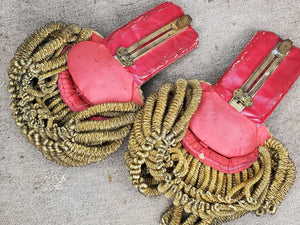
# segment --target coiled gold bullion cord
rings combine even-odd
[[[93,32],[97,33],[91,29],[85,28],[73,24],[69,25],[59,22],[49,24],[37,31],[26,39],[19,47],[9,65],[8,70],[9,80],[8,91],[10,92],[12,102],[10,106],[13,112],[13,116],[23,135],[43,153],[45,157],[64,166],[83,166],[90,163],[99,161],[105,158],[110,154],[117,150],[129,132],[134,121],[137,110],[141,107],[136,103],[132,102],[124,103],[106,103],[93,106],[81,112],[72,112],[62,99],[57,86],[58,77],[60,72],[67,70],[67,59],[70,47],[81,41],[89,40]],[[107,117],[107,120],[90,120],[88,119],[95,116]]]
[[[125,155],[125,159],[132,183],[143,195],[150,196],[164,194],[169,198],[173,198],[173,205],[162,215],[161,224],[172,225],[178,224],[187,225],[204,225],[219,224],[242,216],[251,211],[255,211],[258,216],[267,213],[273,214],[295,180],[295,167],[282,143],[273,138],[268,139],[259,149],[259,158],[250,168],[235,174],[226,174],[218,171],[202,163],[186,151],[180,142],[186,133],[190,119],[200,104],[201,94],[201,86],[198,80],[185,80],[181,79],[174,83],[168,83],[162,86],[157,93],[153,93],[145,102],[144,106],[138,113],[130,135],[128,150]]]

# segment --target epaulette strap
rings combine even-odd
[[[259,158],[251,167],[238,173],[226,174],[210,167],[200,161],[184,149],[180,141],[184,135],[192,115],[201,103],[201,82],[196,80],[191,81],[179,80],[175,84],[169,83],[162,86],[158,92],[152,94],[146,101],[144,107],[139,111],[130,135],[128,150],[124,155],[132,184],[142,193],[147,196],[164,194],[167,198],[173,198],[173,206],[162,215],[161,224],[219,224],[242,216],[251,211],[255,211],[258,216],[267,213],[273,214],[292,185],[295,179],[295,167],[282,143],[273,138],[269,138],[263,146],[259,147]]]
[[[25,137],[40,150],[49,159],[65,166],[81,166],[102,160],[117,149],[128,134],[134,121],[136,112],[140,108],[139,104],[133,102],[123,103],[106,103],[93,106],[84,111],[76,112],[71,111],[62,99],[57,86],[57,82],[59,74],[67,69],[67,58],[70,47],[82,41],[90,39],[93,30],[79,27],[78,25],[69,25],[62,23],[51,23],[37,31],[23,42],[18,49],[8,68],[9,80],[8,90],[11,94],[11,98],[12,102],[10,106],[17,125]],[[89,120],[89,118],[98,116],[109,118],[105,120]]]

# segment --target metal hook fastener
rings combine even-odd
[[[127,48],[123,47],[119,47],[116,52],[116,55],[114,56],[124,67],[133,65],[134,61],[138,59],[147,53],[155,47],[163,43],[170,38],[187,29],[193,19],[188,15],[184,15],[159,29],[140,40]]]
[[[229,103],[231,105],[238,111],[241,112],[245,107],[249,108],[253,106],[254,102],[253,101],[254,96],[256,95],[259,89],[263,86],[266,81],[270,76],[276,69],[281,62],[289,53],[292,47],[293,42],[288,39],[278,43],[272,51],[268,54],[266,58],[262,63],[252,74],[244,84],[241,88],[237,89],[233,92],[233,96]]]

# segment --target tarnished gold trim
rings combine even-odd
[[[163,194],[167,197],[173,199],[173,206],[162,215],[161,224],[167,225],[176,224],[180,225],[187,224],[193,225],[198,224],[219,224],[242,216],[251,211],[255,211],[257,215],[269,213],[274,214],[277,208],[292,185],[295,179],[295,166],[282,143],[273,138],[266,140],[264,145],[258,148],[259,153],[258,160],[250,167],[240,172],[232,174],[225,174],[203,163],[185,150],[181,142],[186,133],[190,120],[201,103],[202,90],[198,80],[186,81],[181,79],[174,83],[164,84],[159,90],[147,98],[143,107],[137,114],[129,139],[128,151],[124,154],[131,182],[144,196],[153,196]]]
[[[229,102],[234,108],[240,112],[246,107],[251,108],[253,105],[253,98],[269,77],[276,69],[283,59],[287,56],[290,51],[292,47],[292,42],[288,39],[278,43],[275,47],[268,55],[261,65],[257,68],[243,85],[241,88],[235,90],[232,98]]]
[[[12,102],[10,106],[13,112],[13,116],[17,125],[26,138],[40,150],[45,157],[64,166],[82,166],[102,160],[118,149],[129,132],[135,119],[137,112],[140,107],[137,103],[133,102],[119,103],[115,102],[99,104],[79,112],[72,112],[63,100],[58,89],[57,82],[61,72],[67,70],[67,60],[70,49],[69,47],[74,45],[82,41],[89,40],[95,31],[87,28],[82,28],[77,25],[71,25],[58,22],[49,24],[37,31],[26,39],[17,50],[14,57],[11,61],[8,68],[9,81],[8,88]],[[106,120],[89,120],[90,117],[106,117]]]
[[[123,47],[119,47],[114,57],[124,66],[129,66],[133,65],[134,61],[138,59],[147,53],[154,48],[165,42],[165,41],[183,31],[188,28],[192,20],[192,18],[188,15],[184,15],[159,29],[140,40],[127,48]]]

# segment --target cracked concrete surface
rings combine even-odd
[[[99,0],[51,0],[0,0],[0,67],[1,71],[0,88],[1,110],[0,128],[0,224],[6,225],[21,224],[77,224],[152,225],[159,224],[161,214],[169,207],[171,201],[162,196],[150,198],[142,196],[130,183],[123,158],[126,149],[127,139],[118,151],[104,161],[81,168],[64,168],[44,158],[40,152],[21,135],[11,116],[9,95],[6,90],[8,79],[6,68],[16,49],[23,40],[34,31],[50,21],[60,21],[77,24],[95,29],[105,36],[142,13],[163,2],[146,0],[135,1]],[[255,33],[259,30],[273,31],[283,38],[289,38],[300,48],[300,0],[248,0],[196,0],[175,0],[174,3],[182,7],[185,13],[193,17],[192,27],[199,33],[199,47],[165,69],[143,86],[144,93],[146,97],[167,81],[174,81],[180,77],[201,79],[213,83],[217,81]],[[300,166],[300,80],[298,80],[284,99],[266,122],[275,136],[285,144],[297,167],[298,175]],[[300,178],[297,178],[295,183],[275,215],[265,215],[259,218],[252,213],[226,224],[257,224],[274,225],[284,224],[297,225],[300,220]]]

